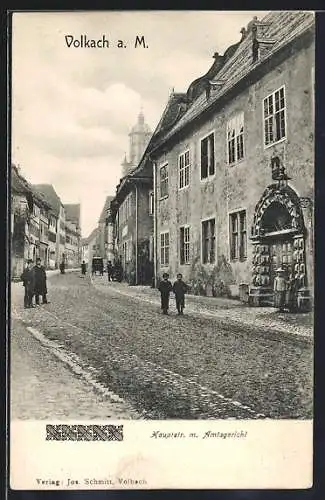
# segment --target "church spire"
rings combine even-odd
[[[136,167],[141,159],[151,137],[152,133],[149,127],[145,122],[145,119],[143,111],[143,106],[141,105],[140,111],[138,117],[137,122],[131,130],[129,134],[130,142],[130,150],[129,155],[130,163],[133,168]]]

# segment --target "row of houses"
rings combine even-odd
[[[241,39],[222,54],[214,53],[214,62],[206,74],[193,81],[184,93],[172,93],[156,129],[148,142],[138,163],[125,173],[117,187],[106,218],[106,228],[111,227],[107,244],[122,263],[125,279],[133,284],[156,284],[166,271],[173,279],[179,271],[196,294],[250,297],[255,304],[267,303],[272,297],[276,269],[282,267],[288,277],[295,277],[302,295],[313,295],[314,261],[314,69],[315,37],[314,14],[301,11],[277,11],[267,15],[261,20],[254,18],[241,32]]]
[[[65,267],[74,267],[80,264],[81,255],[80,204],[63,204],[52,185],[48,184],[30,184],[21,174],[20,169],[12,164],[11,171],[11,268],[12,278],[19,277],[23,271],[26,260],[31,258],[34,262],[39,256],[47,269],[55,269],[59,267],[60,263],[64,262]]]

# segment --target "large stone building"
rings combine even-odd
[[[260,21],[255,18],[242,32],[242,39],[227,50],[223,56],[215,55],[215,61],[207,74],[193,82],[186,93],[178,95],[178,109],[173,126],[160,136],[159,140],[150,151],[150,157],[154,159],[156,278],[159,279],[165,270],[173,277],[180,271],[195,293],[238,296],[241,290],[248,289],[253,301],[258,304],[271,299],[275,270],[280,266],[296,277],[302,290],[313,290],[313,268],[314,132],[314,17],[311,13],[299,11],[269,13]]]

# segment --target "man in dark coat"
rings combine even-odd
[[[35,278],[34,271],[32,268],[32,263],[33,261],[29,259],[27,262],[27,265],[22,274],[21,277],[22,282],[25,289],[24,300],[24,307],[27,308],[31,308],[36,307],[32,304],[32,300],[34,293]]]
[[[39,297],[41,294],[42,298],[42,302],[44,304],[48,304],[47,297],[47,292],[46,273],[45,269],[41,264],[41,259],[37,257],[36,262],[36,266],[34,267],[35,283],[34,291],[35,295],[35,301],[36,305],[39,305]]]
[[[187,290],[187,286],[183,280],[182,279],[182,274],[180,273],[178,274],[177,275],[177,279],[174,283],[173,287],[173,291],[175,295],[176,303],[177,310],[179,315],[183,315],[183,310],[185,306],[185,294]]]
[[[163,312],[163,314],[168,314],[169,302],[169,296],[172,289],[173,288],[171,283],[168,278],[170,276],[166,273],[163,274],[163,279],[160,283],[158,288],[161,294],[161,308]]]
[[[108,281],[112,281],[112,278],[113,268],[111,260],[109,260],[107,264],[107,269]]]
[[[82,275],[85,275],[86,273],[86,264],[84,260],[83,261],[81,265],[81,269]]]

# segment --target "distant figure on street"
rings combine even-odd
[[[177,273],[177,280],[174,282],[173,287],[173,291],[175,295],[176,303],[177,310],[179,315],[183,315],[183,310],[185,307],[185,294],[187,291],[187,286],[183,280],[182,279],[183,277],[181,273]]]
[[[62,261],[59,266],[59,267],[61,274],[65,274],[65,263],[63,259]]]
[[[47,298],[47,281],[45,268],[41,265],[41,259],[37,257],[36,262],[36,266],[33,268],[35,277],[35,285],[34,289],[35,297],[35,301],[36,305],[39,305],[39,296],[42,296],[42,304],[46,304],[48,303]]]
[[[280,312],[284,312],[285,303],[286,285],[286,281],[284,277],[284,271],[281,267],[276,270],[277,275],[275,279],[274,280],[274,298],[275,306],[279,311]]]
[[[169,278],[168,272],[163,274],[163,279],[160,283],[158,288],[161,294],[161,308],[163,312],[163,314],[168,314],[169,304],[169,300],[170,292],[171,292],[173,288],[171,283],[168,278]]]
[[[32,302],[33,297],[34,293],[35,278],[34,271],[32,267],[33,260],[29,259],[28,258],[26,267],[23,272],[21,276],[21,279],[23,283],[24,289],[25,287],[24,302],[24,308],[31,308],[35,307]]]
[[[114,265],[113,267],[114,275],[114,279],[118,281],[119,282],[121,282],[123,278],[123,269],[120,260],[116,260]]]
[[[85,275],[86,273],[86,267],[87,267],[85,262],[84,259],[81,265],[81,271],[82,275]]]
[[[107,264],[107,273],[109,283],[111,280],[112,282],[113,266],[111,260],[109,260]]]

